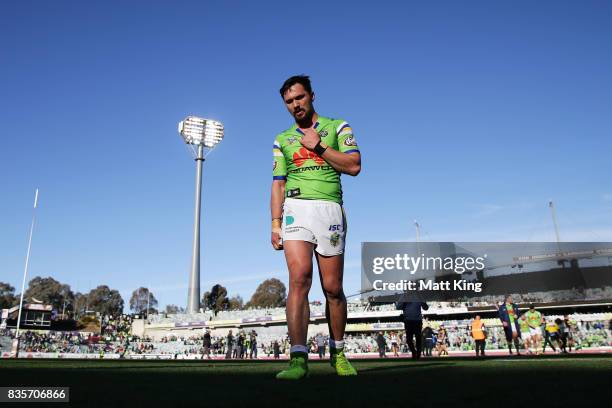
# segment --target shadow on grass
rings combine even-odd
[[[399,364],[386,367],[363,368],[358,371],[361,373],[366,373],[385,372],[393,370],[395,371],[400,370],[404,371],[409,370],[409,371],[418,370],[425,367],[435,367],[440,368],[447,367],[451,367],[455,365],[455,363],[430,362],[432,363],[412,364]]]

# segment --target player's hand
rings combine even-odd
[[[503,327],[508,327],[508,323],[504,321],[503,323],[502,321]]]
[[[299,142],[307,149],[312,151],[315,147],[321,140],[319,135],[314,128],[301,129],[304,135]]]
[[[277,250],[282,250],[283,248],[280,232],[274,231],[271,234],[271,243],[274,249]]]

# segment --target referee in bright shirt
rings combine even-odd
[[[271,201],[272,230],[271,237],[272,246],[278,250],[283,248],[289,271],[289,290],[286,308],[287,324],[291,343],[289,368],[278,373],[277,379],[301,379],[308,374],[308,350],[306,344],[310,313],[308,295],[311,286],[313,269],[312,258],[314,253],[317,263],[323,292],[326,298],[326,315],[330,336],[330,363],[339,376],[357,375],[356,371],[348,361],[344,353],[344,335],[347,317],[347,304],[343,289],[343,273],[346,221],[342,205],[341,173],[356,176],[361,170],[360,152],[349,125],[342,120],[319,116],[313,106],[315,96],[308,76],[293,76],[285,81],[280,90],[280,94],[295,122],[293,126],[277,135],[274,141],[273,152],[274,156]]]

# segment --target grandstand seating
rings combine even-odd
[[[132,354],[193,354],[199,352],[204,327],[209,327],[219,353],[224,353],[224,341],[229,329],[234,332],[257,330],[260,353],[269,353],[274,342],[278,341],[282,349],[288,346],[285,307],[221,311],[216,314],[210,311],[202,313],[149,315],[140,337],[131,331],[133,321],[131,316],[103,317],[101,336],[92,341],[89,334],[79,333],[37,331],[30,335],[24,332],[20,346],[22,350],[53,352],[88,353],[113,352]],[[357,301],[348,304],[349,325],[347,326],[346,343],[347,351],[355,353],[374,352],[378,349],[374,338],[376,332],[402,331],[401,312],[392,304],[379,304]],[[467,299],[463,302],[429,302],[429,310],[424,312],[425,324],[436,330],[442,325],[446,327],[451,350],[472,350],[472,340],[469,332],[470,318],[480,308],[485,307],[489,311],[494,311],[494,305],[500,301],[499,297],[483,297]],[[577,323],[576,340],[585,345],[612,346],[612,335],[610,328],[612,312],[578,313],[572,316]],[[551,300],[579,295],[583,298],[612,298],[609,287],[578,291],[536,292],[525,295],[517,294],[512,295],[515,302],[524,304],[530,302]],[[485,316],[482,320],[488,328],[487,348],[506,348],[506,343],[499,319]],[[314,337],[318,332],[327,335],[327,326],[324,320],[324,304],[310,304],[311,317],[316,323],[309,326],[309,336]],[[5,329],[0,335],[0,353],[11,349],[11,340]],[[545,310],[544,314],[554,318],[559,316]]]

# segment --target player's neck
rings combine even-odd
[[[313,127],[314,125],[318,120],[318,115],[316,112],[312,112],[314,113],[309,117],[301,121],[296,121],[298,128],[304,129]]]

